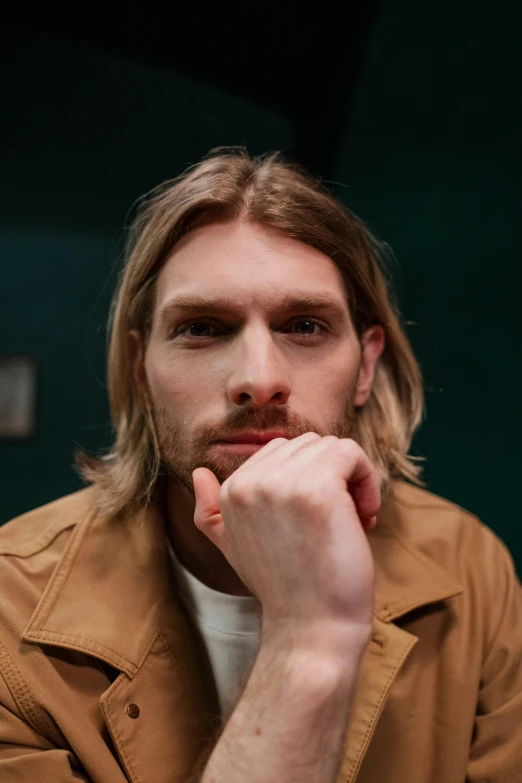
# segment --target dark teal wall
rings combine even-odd
[[[336,180],[346,184],[339,193],[396,252],[400,300],[426,380],[427,417],[412,450],[427,457],[425,473],[429,488],[478,513],[509,545],[522,572],[522,546],[518,506],[522,421],[519,406],[521,371],[517,297],[522,280],[520,253],[522,108],[519,98],[521,12],[513,0],[480,11],[471,2],[383,2],[340,156]],[[80,486],[70,466],[75,444],[93,448],[108,441],[108,415],[104,385],[104,325],[113,279],[110,272],[121,250],[121,229],[132,201],[159,181],[174,175],[217,144],[246,143],[253,153],[290,147],[293,130],[283,118],[188,79],[47,37],[3,28],[0,43],[12,66],[1,92],[8,137],[1,150],[9,165],[3,177],[0,225],[0,353],[30,353],[41,366],[38,431],[33,442],[0,444],[1,521]]]
[[[520,510],[522,417],[520,395],[522,376],[520,328],[522,181],[522,103],[520,99],[522,9],[517,2],[477,3],[400,0],[383,4],[345,140],[338,174],[345,200],[394,248],[400,270],[398,279],[402,308],[406,319],[415,323],[408,329],[427,382],[427,417],[413,450],[428,457],[425,475],[430,489],[453,500],[481,516],[509,545],[522,574],[522,515]]]
[[[39,417],[36,435],[32,442],[0,443],[0,522],[81,486],[71,467],[73,452],[77,444],[92,449],[109,442],[108,414],[105,386],[105,324],[114,277],[111,271],[121,252],[122,231],[130,205],[145,191],[195,162],[213,146],[244,143],[255,153],[289,146],[292,130],[283,118],[191,80],[37,34],[6,28],[0,34],[0,43],[11,67],[2,87],[2,120],[7,133],[0,149],[5,162],[0,219],[0,353],[33,355],[40,365]]]

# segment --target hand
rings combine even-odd
[[[220,550],[245,584],[261,603],[263,612],[263,626],[291,629],[296,632],[315,633],[335,628],[359,628],[368,633],[372,622],[374,580],[373,562],[365,531],[373,526],[381,504],[378,478],[366,454],[353,440],[307,433],[291,440],[275,438],[252,456],[221,485],[210,469],[198,468],[192,473],[196,498],[195,524]]]

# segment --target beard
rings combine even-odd
[[[155,403],[149,389],[149,399],[153,401],[151,411],[159,447],[163,470],[172,482],[185,490],[194,498],[192,472],[199,467],[205,467],[212,471],[221,484],[248,459],[249,455],[227,454],[213,449],[217,442],[234,436],[245,430],[283,430],[290,439],[308,432],[314,432],[321,436],[334,435],[340,438],[350,437],[356,413],[354,402],[355,388],[350,393],[342,416],[326,428],[320,427],[311,420],[297,415],[286,407],[275,407],[263,409],[256,409],[249,407],[241,408],[219,424],[210,424],[202,426],[196,431],[188,432],[185,428],[174,421],[170,410]]]

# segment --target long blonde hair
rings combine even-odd
[[[80,451],[76,462],[83,477],[98,486],[98,502],[103,512],[115,515],[135,511],[150,501],[158,485],[161,461],[151,410],[134,388],[128,332],[136,329],[146,343],[151,324],[155,282],[168,254],[178,240],[196,225],[238,218],[275,230],[315,248],[331,258],[340,271],[346,288],[351,313],[359,338],[373,323],[383,325],[387,342],[377,365],[371,396],[363,407],[357,409],[352,436],[367,453],[377,472],[385,494],[393,478],[404,478],[421,485],[419,460],[408,453],[413,435],[421,420],[423,411],[422,376],[403,328],[387,276],[388,248],[376,240],[360,220],[301,168],[284,162],[278,153],[252,158],[241,148],[220,148],[173,180],[165,182],[142,199],[130,231],[125,263],[111,308],[108,359],[108,389],[115,439],[113,447],[102,457],[92,457]]]

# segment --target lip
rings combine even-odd
[[[243,456],[251,456],[263,448],[265,444],[259,443],[258,444],[252,443],[235,443],[224,441],[222,441],[215,444],[215,447],[224,454],[233,454]]]
[[[276,438],[290,438],[287,434],[280,431],[248,431],[220,441],[220,443],[259,445],[264,445],[272,440]]]

